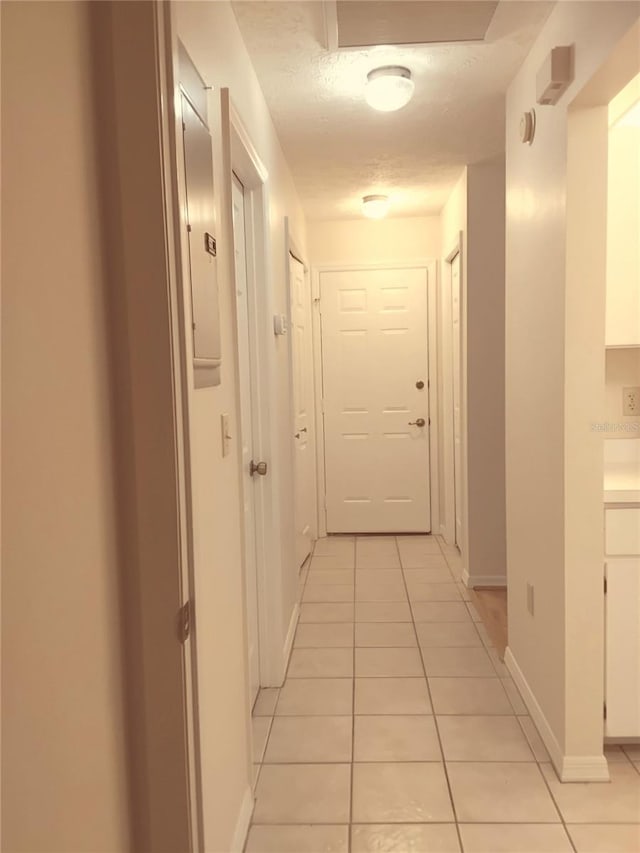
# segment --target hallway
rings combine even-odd
[[[301,577],[301,615],[284,687],[260,691],[253,716],[256,805],[246,853],[368,853],[374,851],[453,853],[562,853],[566,851],[630,851],[640,849],[640,754],[637,748],[608,748],[612,783],[560,786],[544,748],[507,669],[500,660],[461,580],[458,552],[433,536],[369,537],[321,539]]]

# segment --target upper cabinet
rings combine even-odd
[[[606,345],[610,347],[631,346],[640,346],[640,127],[628,123],[614,122],[609,131],[609,151],[607,253]]]

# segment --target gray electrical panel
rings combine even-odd
[[[187,233],[191,295],[195,386],[202,387],[219,385],[221,380],[221,350],[215,228],[215,212],[212,140],[204,116],[200,116],[195,106],[206,109],[206,94],[203,83],[193,95],[185,89],[185,80],[193,87],[200,78],[185,52],[181,52],[181,101],[185,170]]]

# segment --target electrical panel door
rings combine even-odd
[[[186,97],[182,94],[182,111],[187,207],[187,224],[190,268],[195,382],[197,387],[220,385],[221,350],[216,253],[213,164],[212,141],[209,131]]]

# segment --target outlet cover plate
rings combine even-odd
[[[640,386],[623,387],[623,416],[634,417],[640,417]]]

